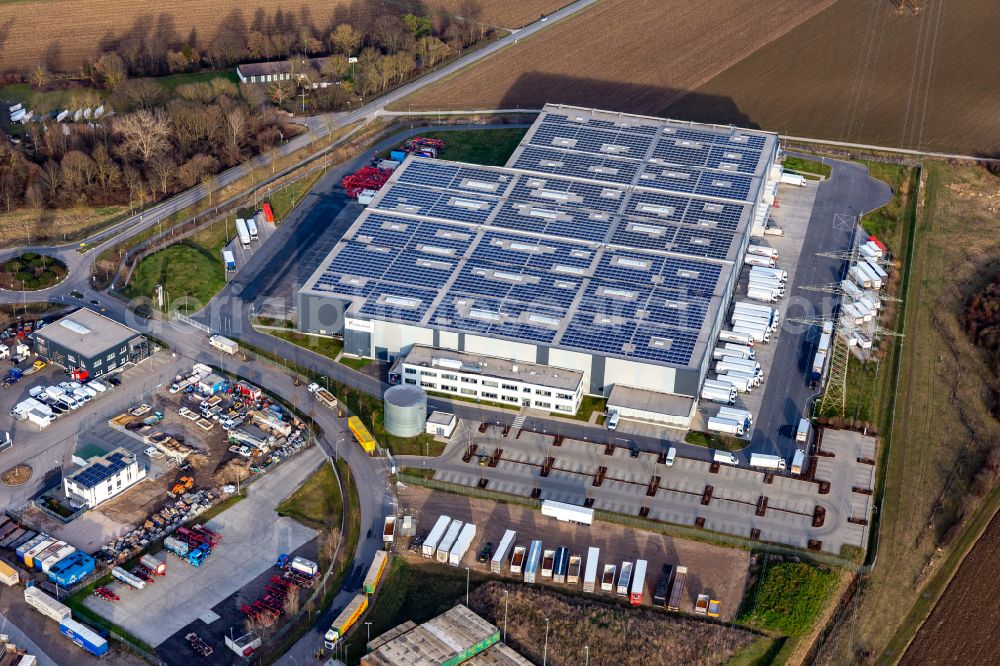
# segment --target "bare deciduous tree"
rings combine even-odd
[[[362,34],[350,24],[340,24],[334,29],[329,38],[330,45],[332,50],[345,56],[350,56],[355,54],[360,47],[362,40]]]
[[[168,192],[176,175],[177,166],[172,158],[167,154],[160,154],[153,158],[148,165],[149,174],[151,178],[156,184],[162,194],[166,195]]]
[[[154,156],[164,152],[169,148],[170,125],[165,115],[162,111],[142,110],[114,118],[113,127],[114,131],[121,139],[120,148],[124,155],[137,159],[144,163],[148,163]]]
[[[122,57],[116,53],[103,53],[98,60],[94,63],[93,69],[98,75],[105,88],[113,90],[128,77],[128,72],[126,64]]]

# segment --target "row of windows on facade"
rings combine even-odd
[[[116,356],[115,351],[106,355],[106,360],[110,363],[109,367],[114,369],[115,365],[114,363]],[[71,364],[76,365],[77,361],[75,357],[71,354],[66,357],[68,362]],[[103,363],[102,359],[95,359],[92,365],[95,368],[100,367]],[[119,353],[123,354],[127,352],[127,347],[122,347]]]
[[[448,373],[441,373],[440,378],[444,380],[459,381],[463,383],[476,384],[491,388],[500,388],[510,391],[518,391],[518,385],[501,383],[496,381],[466,377]],[[554,394],[550,391],[541,389],[535,389],[534,394],[546,397],[550,397]],[[556,393],[556,398],[567,400],[573,400],[574,395],[566,393]],[[419,373],[423,377],[437,378],[439,373],[428,371],[423,371]],[[417,374],[417,370],[408,366],[405,370],[405,374]],[[531,387],[525,387],[521,390],[525,393],[532,393]]]
[[[514,403],[518,403],[522,400],[517,396],[501,395],[491,392],[465,388],[459,388],[445,384],[438,386],[435,382],[421,381],[420,386],[427,389],[458,393],[468,396]],[[536,399],[532,406],[552,410],[571,412],[573,408],[568,405],[554,404]],[[557,394],[557,396],[570,401],[572,396],[565,394]],[[416,385],[417,381],[413,379],[407,378],[404,383]],[[524,405],[530,403],[530,399],[524,398]]]

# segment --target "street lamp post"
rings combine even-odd
[[[504,626],[503,631],[503,642],[506,643],[507,623],[508,612],[509,594],[509,590],[504,590],[505,600]]]
[[[372,623],[370,621],[366,622],[365,623],[367,630],[367,642],[370,642],[370,628]]]
[[[466,593],[466,606],[469,607],[469,590],[470,572],[469,567],[465,567],[466,572],[467,576]]]
[[[545,639],[543,651],[543,666],[546,666],[547,662],[547,645],[549,629],[549,619],[545,617],[545,626],[546,624],[545,633]]]
[[[585,645],[585,666],[589,666],[589,645]]]

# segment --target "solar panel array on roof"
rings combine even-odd
[[[92,488],[109,479],[122,470],[127,468],[131,461],[131,455],[121,452],[115,452],[105,458],[94,462],[72,476],[73,481],[84,488]]]
[[[714,299],[720,298],[753,213],[753,189],[767,137],[719,128],[702,131],[696,127],[622,116],[616,119],[549,111],[539,118],[507,168],[481,167],[421,158],[407,159],[302,290],[350,300],[349,312],[374,318],[678,366],[689,367]]]

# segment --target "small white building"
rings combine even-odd
[[[118,448],[106,455],[92,460],[81,469],[66,476],[63,481],[63,488],[68,498],[92,508],[116,496],[146,478],[146,467],[140,464],[134,454],[123,448]]]
[[[450,439],[454,431],[457,426],[458,420],[454,414],[438,411],[435,411],[428,417],[425,428],[425,433]]]
[[[617,383],[611,391],[607,404],[607,412],[616,412],[624,419],[642,421],[684,428],[688,427],[695,412],[696,402],[693,398],[625,386]]]

